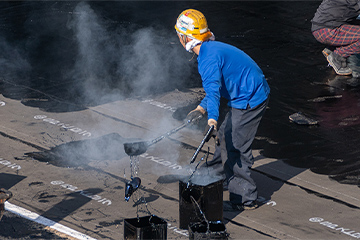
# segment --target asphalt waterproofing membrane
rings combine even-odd
[[[315,41],[310,31],[311,19],[321,1],[282,1],[156,2],[97,1],[86,2],[68,1],[0,1],[0,187],[12,191],[13,197],[6,202],[4,215],[0,222],[0,239],[124,239],[124,220],[144,216],[155,215],[167,222],[167,239],[189,239],[189,231],[179,228],[179,182],[191,174],[200,158],[208,151],[210,159],[214,150],[214,142],[207,142],[193,165],[189,161],[203,138],[204,121],[188,127],[149,147],[145,153],[131,159],[125,153],[123,144],[129,142],[151,140],[181,125],[186,114],[196,106],[204,95],[197,69],[196,57],[185,51],[179,43],[173,28],[178,14],[185,9],[194,8],[203,12],[217,40],[235,45],[252,57],[262,69],[271,88],[270,103],[258,130],[253,146],[255,161],[252,174],[258,186],[260,207],[253,211],[235,211],[230,207],[228,190],[223,191],[223,221],[230,239],[359,239],[360,177],[359,151],[360,112],[358,68],[356,55],[349,60],[355,76],[345,77],[337,76],[327,63],[321,52],[325,46]],[[141,177],[141,185],[126,202],[125,188],[132,175]],[[300,124],[290,120],[289,116],[308,120],[314,124]]]

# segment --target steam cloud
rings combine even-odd
[[[120,14],[112,19],[106,18],[94,10],[88,2],[70,2],[66,3],[58,2],[49,2],[39,3],[33,2],[28,4],[5,4],[4,8],[9,12],[9,19],[16,18],[12,20],[1,19],[5,27],[0,32],[4,29],[4,36],[11,35],[8,39],[0,36],[0,74],[3,79],[18,81],[24,83],[24,79],[41,77],[45,81],[39,85],[47,84],[51,86],[52,81],[73,86],[68,88],[73,91],[72,95],[78,96],[79,101],[84,104],[99,104],[127,97],[141,97],[182,87],[194,68],[194,64],[187,61],[188,55],[180,46],[174,30],[169,33],[168,25],[172,26],[174,22],[166,22],[161,25],[143,26],[134,22],[124,21]],[[17,30],[7,31],[13,28]],[[40,7],[35,7],[41,3]]]
[[[84,90],[84,95],[88,98],[92,96],[101,97],[106,101],[108,101],[117,94],[117,98],[130,92],[132,97],[142,96],[170,89],[174,84],[174,79],[185,79],[185,76],[190,74],[190,68],[185,64],[181,65],[177,64],[180,49],[172,46],[169,41],[174,40],[175,34],[170,39],[163,29],[154,27],[140,28],[130,23],[124,23],[119,25],[115,31],[109,31],[106,22],[98,17],[94,11],[87,3],[80,3],[76,6],[74,17],[68,27],[74,31],[78,45],[78,54],[75,65],[70,77],[82,84],[80,88]]]
[[[55,3],[50,2],[46,17],[51,18],[40,21],[41,17],[45,18],[41,12],[30,12],[26,13],[29,19],[24,24],[26,38],[22,39],[22,47],[13,46],[4,39],[0,37],[0,75],[5,79],[18,79],[23,85],[25,79],[32,80],[30,76],[35,76],[44,70],[49,74],[56,74],[60,76],[47,75],[42,78],[43,84],[52,85],[51,81],[58,81],[58,84],[67,83],[66,91],[70,91],[85,105],[100,104],[110,102],[129,97],[142,97],[182,87],[194,68],[193,62],[188,63],[189,56],[179,44],[177,37],[173,29],[170,33],[164,26],[156,26],[144,27],[135,23],[102,18],[89,4],[84,2],[76,3],[73,9],[69,11],[69,4]],[[91,159],[98,159],[102,158],[88,149],[98,149],[91,146],[91,141],[84,144],[74,144],[58,147],[55,151],[90,154],[94,156],[83,156]],[[174,127],[167,119],[159,119],[159,125],[158,133],[163,133]],[[169,158],[174,161],[179,158],[179,153],[174,149],[167,149]],[[153,136],[143,136],[146,139],[155,137]],[[120,139],[114,139],[115,144]],[[171,22],[171,27],[175,23]]]
[[[185,51],[181,48],[177,48],[170,44],[171,41],[178,43],[175,33],[172,32],[170,39],[168,32],[160,27],[151,27],[143,28],[127,23],[117,26],[115,30],[109,31],[106,21],[99,18],[91,7],[85,3],[81,3],[76,6],[74,16],[68,27],[73,30],[75,36],[78,44],[78,53],[75,66],[71,73],[71,77],[81,85],[76,88],[84,90],[83,96],[90,102],[95,100],[90,98],[102,98],[101,102],[114,101],[122,97],[137,97],[146,96],[171,89],[174,85],[174,80],[179,81],[187,78],[191,73],[190,65],[180,64],[178,62]],[[143,139],[151,139],[169,130],[174,127],[171,123],[171,119],[158,119],[160,129],[155,129],[151,136],[144,136]],[[175,149],[168,150],[165,146],[162,152],[166,152],[169,159],[176,161],[179,157],[179,152]],[[125,93],[130,91],[130,95]]]

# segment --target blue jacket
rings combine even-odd
[[[247,109],[248,104],[252,108],[266,100],[270,92],[270,89],[262,71],[256,63],[245,53],[241,50],[231,45],[215,41],[207,41],[202,43],[198,58],[198,69],[202,79],[202,84],[205,91],[206,95],[200,104],[208,113],[208,119],[213,119],[218,120],[219,114],[220,97],[228,98],[228,105],[233,108],[240,109]]]

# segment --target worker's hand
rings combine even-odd
[[[203,116],[205,113],[206,112],[204,108],[202,108],[199,104],[196,109],[193,110],[187,115],[186,120],[188,122],[192,122],[194,121],[195,123],[199,122],[199,121]]]
[[[213,127],[214,125],[214,129],[213,130],[205,141],[208,142],[212,136],[214,138],[216,145],[220,145],[220,143],[219,139],[217,135],[217,121],[213,119],[209,119],[208,122],[208,123],[205,129],[204,136],[206,135],[212,125]]]

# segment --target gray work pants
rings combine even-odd
[[[254,160],[251,146],[258,128],[260,122],[268,104],[268,99],[254,108],[240,109],[231,108],[220,127],[218,132],[218,136],[220,140],[220,145],[216,147],[213,160],[208,162],[208,166],[213,166],[215,167],[222,163],[230,195],[230,202],[234,204],[242,204],[253,201],[257,199],[257,189],[255,181],[252,179],[250,169],[252,167]]]

